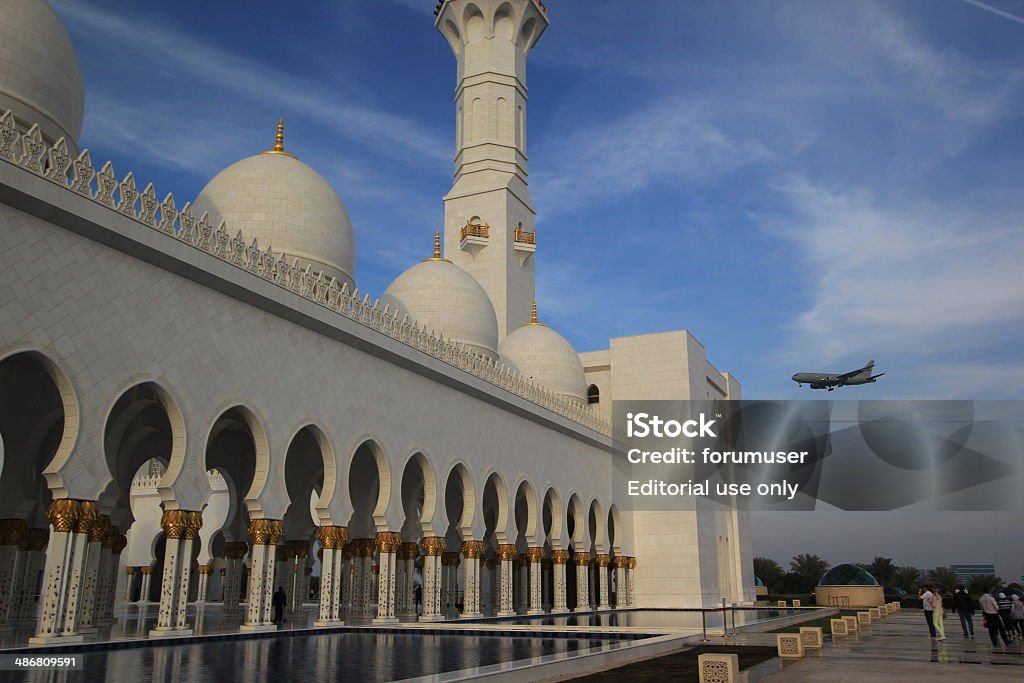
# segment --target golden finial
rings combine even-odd
[[[423,260],[426,261],[450,261],[447,259],[442,257],[441,252],[441,247],[440,232],[435,230],[433,253],[433,257]]]
[[[535,299],[532,304],[531,316],[531,320],[529,325],[540,326],[547,326],[538,322],[537,305]]]
[[[275,143],[272,149],[262,153],[265,154],[277,154],[289,156],[295,158],[295,155],[289,153],[284,150],[284,127],[283,114],[279,119],[276,130]]]

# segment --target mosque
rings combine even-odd
[[[358,288],[354,231],[341,196],[287,142],[281,121],[273,145],[222,170],[192,202],[91,156],[79,143],[85,100],[82,75],[71,38],[46,0],[0,0],[0,631],[29,628],[33,644],[71,643],[94,637],[129,602],[158,604],[150,637],[193,633],[194,604],[219,604],[242,631],[271,630],[271,595],[284,585],[291,610],[310,612],[316,626],[403,622],[651,606],[695,607],[754,600],[749,516],[743,511],[631,512],[612,482],[612,401],[626,399],[739,399],[739,381],[711,365],[701,344],[685,330],[614,339],[602,350],[580,353],[548,324],[535,297],[535,254],[545,245],[527,183],[526,61],[550,23],[541,0],[445,0],[437,6],[435,25],[456,57],[454,184],[445,197],[445,227],[432,248],[376,298]]]

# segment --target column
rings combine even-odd
[[[322,526],[317,534],[324,552],[321,562],[321,572],[320,599],[318,619],[314,622],[314,626],[319,627],[342,625],[341,611],[342,557],[342,550],[348,535],[347,528],[339,526]]]
[[[37,616],[39,601],[40,585],[39,574],[45,565],[46,556],[45,552],[49,539],[49,529],[29,529],[26,541],[26,559],[19,604],[18,621],[22,623],[34,623]]]
[[[28,524],[22,519],[5,519],[0,521],[0,630],[6,631],[12,629],[12,624],[17,618],[21,589],[24,581],[25,565],[28,553],[23,549],[28,539]]]
[[[104,542],[103,547],[108,553],[105,567],[106,577],[104,596],[101,604],[102,608],[99,618],[103,623],[112,624],[116,621],[114,614],[116,598],[117,577],[121,554],[127,545],[127,539],[125,535],[120,533],[118,527],[114,526],[110,528],[110,533]]]
[[[610,609],[609,602],[608,570],[611,559],[610,555],[606,554],[597,554],[597,581],[598,595],[597,610],[606,610]]]
[[[400,585],[399,591],[405,608],[397,613],[400,621],[408,621],[415,622],[418,617],[415,593],[415,562],[419,554],[419,544],[412,542],[407,542],[402,544],[399,551],[400,565],[403,569],[403,581]]]
[[[150,633],[150,637],[159,637],[191,635],[193,630],[187,625],[187,609],[191,575],[192,547],[202,523],[201,512],[178,510],[165,510],[160,521],[166,538],[163,574],[161,583],[157,625]]]
[[[496,611],[495,596],[496,560],[492,557],[488,557],[481,563],[481,611],[486,615],[493,615]]]
[[[527,552],[529,579],[529,603],[527,613],[532,615],[543,614],[544,612],[542,604],[542,580],[541,563],[546,549],[542,547],[530,547]]]
[[[553,584],[554,576],[553,563],[550,558],[544,558],[541,562],[542,589],[542,609],[546,612],[551,611],[553,607]]]
[[[151,584],[151,579],[153,568],[152,564],[140,567],[140,572],[142,576],[140,594],[138,602],[142,604],[148,603]]]
[[[276,546],[282,534],[282,521],[271,519],[255,519],[250,521],[248,531],[253,540],[250,556],[251,560],[247,596],[245,622],[240,626],[240,630],[245,632],[274,630],[278,627],[272,621],[271,604],[274,587],[274,564],[276,556]]]
[[[441,570],[440,559],[445,547],[445,539],[440,537],[424,537],[422,544],[422,551],[424,555],[422,596],[423,602],[423,613],[420,620],[427,622],[441,621],[445,618],[441,613]]]
[[[52,529],[46,556],[44,579],[41,598],[42,607],[36,635],[29,640],[30,644],[49,644],[80,641],[85,638],[77,630],[80,593],[82,589],[81,578],[84,574],[89,533],[92,526],[98,518],[98,508],[96,502],[71,499],[56,499],[51,503],[48,514]]]
[[[227,580],[226,582],[227,574],[227,563],[225,557],[225,566],[220,568],[219,572],[220,576],[220,601],[223,605],[226,597],[227,587]],[[224,610],[226,614],[227,610]]]
[[[89,528],[85,564],[82,574],[81,593],[79,602],[78,631],[84,634],[94,634],[97,630],[95,623],[98,587],[102,557],[102,544],[106,533],[106,529],[110,524],[109,517],[101,514]]]
[[[209,580],[212,570],[212,566],[208,564],[206,565],[198,566],[198,586],[197,603],[204,603],[208,601],[209,584]]]
[[[131,600],[131,593],[133,586],[134,577],[136,573],[136,567],[132,566],[127,566],[125,569],[126,576],[125,585],[125,589],[123,601],[128,604]]]
[[[529,610],[531,601],[529,581],[530,577],[530,561],[528,553],[520,553],[518,557],[518,573],[517,571],[519,590],[518,592],[519,598],[517,607],[519,612],[525,613]]]
[[[566,569],[566,564],[570,558],[570,554],[568,550],[553,550],[551,554],[552,564],[552,576],[553,597],[552,612],[556,613],[560,612],[564,612],[568,610],[566,588],[567,590]]]
[[[395,615],[398,620],[404,620],[408,613],[408,606],[406,592],[406,566],[405,553],[406,555],[405,543],[401,544],[396,552],[395,569]]]
[[[286,612],[293,615],[303,612],[303,604],[304,600],[303,587],[305,581],[304,574],[306,559],[309,553],[309,542],[305,540],[293,540],[286,544],[289,548],[289,559],[286,590],[288,602]]]
[[[497,550],[499,564],[499,578],[500,584],[497,616],[509,616],[515,614],[513,603],[513,560],[516,554],[516,546],[509,544],[499,544]]]
[[[469,540],[461,543],[461,552],[466,561],[464,567],[464,598],[462,614],[462,618],[477,618],[482,616],[480,605],[480,594],[481,590],[480,579],[480,560],[484,551],[483,541]]]
[[[443,584],[442,595],[443,613],[446,618],[453,617],[457,617],[458,577],[458,567],[460,563],[458,552],[445,552],[442,556],[442,578]]]
[[[576,581],[577,592],[576,607],[574,611],[587,611],[590,609],[589,586],[589,573],[590,553],[585,551],[578,551],[574,553],[574,560],[577,566]]]
[[[628,558],[624,556],[615,556],[614,562],[616,581],[616,608],[623,608],[628,604],[627,591],[628,593],[626,574],[628,566]]]
[[[249,548],[245,542],[225,542],[225,563],[222,590],[223,611],[225,616],[238,615],[241,611],[241,594],[242,578],[244,567],[243,560]]]
[[[358,552],[358,570],[357,579],[358,589],[356,595],[358,599],[357,613],[361,619],[367,620],[372,618],[372,609],[374,582],[374,564],[373,559],[376,549],[376,541],[372,538],[359,539]]]
[[[627,606],[632,607],[637,604],[636,595],[633,591],[633,582],[634,574],[633,570],[636,569],[637,563],[637,558],[633,557],[630,557],[626,570],[626,584],[627,588],[626,597],[626,602]]]
[[[376,536],[376,548],[379,552],[378,592],[377,613],[373,623],[397,623],[396,612],[396,553],[402,544],[401,533],[388,531],[386,532],[378,532]]]

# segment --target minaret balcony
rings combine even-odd
[[[517,227],[514,231],[514,249],[519,259],[521,266],[536,250],[536,233],[524,230]]]
[[[474,253],[489,244],[489,238],[490,228],[488,224],[468,223],[460,229],[460,248],[467,251]]]

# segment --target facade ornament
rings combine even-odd
[[[165,533],[166,538],[180,540],[185,538],[186,530],[190,522],[187,511],[182,510],[165,510],[161,519],[161,526]]]
[[[570,552],[567,550],[553,550],[551,553],[551,557],[552,563],[557,565],[562,564],[566,564],[570,558]]]
[[[255,545],[271,545],[276,546],[282,534],[282,521],[269,519],[255,519],[250,521],[248,531]]]
[[[482,557],[484,553],[484,545],[482,541],[474,540],[467,541],[463,541],[461,545],[461,551],[464,557],[468,559],[478,559]]]
[[[421,545],[424,555],[432,557],[441,556],[445,548],[445,539],[441,537],[425,537],[423,540]]]
[[[527,550],[527,558],[530,563],[539,562],[543,559],[545,552],[545,547],[529,547]]]
[[[574,554],[574,560],[578,566],[585,566],[589,564],[591,560],[591,556],[590,552],[584,551],[576,551]]]
[[[391,554],[395,553],[402,544],[401,533],[386,531],[388,532],[378,532],[376,536],[376,548],[382,553],[386,553]]]
[[[500,561],[511,561],[515,559],[516,553],[516,546],[512,544],[499,544],[497,550],[497,554]]]

